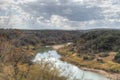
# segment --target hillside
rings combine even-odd
[[[30,43],[34,45],[36,45],[34,44],[40,42],[44,45],[47,45],[60,44],[68,42],[73,42],[78,39],[79,39],[80,35],[85,31],[69,31],[55,30],[14,30],[10,29],[6,30],[2,29],[0,30],[0,34],[6,34],[9,40],[10,39],[16,39],[20,40],[20,42],[24,45],[28,43]]]
[[[63,58],[62,56],[62,60],[65,60],[78,66],[82,66],[90,68],[99,69],[104,70],[110,72],[120,73],[120,51],[119,53],[120,49],[120,30],[93,30],[82,34],[79,39],[75,41],[76,42],[72,44],[72,45],[64,47],[64,48],[58,50],[60,54],[64,56]]]
[[[77,47],[78,53],[81,53],[82,51],[86,53],[93,53],[106,52],[113,51],[118,52],[120,49],[120,30],[96,30],[98,31],[94,31],[88,32],[80,36],[80,39],[76,41],[75,46]]]

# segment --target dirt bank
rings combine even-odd
[[[53,45],[52,48],[56,50],[57,50],[65,46],[66,45],[62,44],[60,45]]]

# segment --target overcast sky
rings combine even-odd
[[[8,28],[27,29],[58,29],[71,30],[84,29],[103,28],[107,28],[120,29],[120,1],[118,0],[0,0],[0,28]]]

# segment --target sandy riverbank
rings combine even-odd
[[[55,50],[57,50],[63,47],[65,47],[65,45],[63,44],[59,45],[54,45],[51,47]]]
[[[66,43],[64,44],[54,45],[51,47],[55,50],[57,50],[66,46],[68,46],[73,43]]]
[[[107,72],[103,70],[94,69],[82,67],[80,67],[82,70],[89,71],[101,74],[102,75],[106,76],[106,77],[111,79],[112,80],[120,80],[120,74],[116,73],[113,73]]]

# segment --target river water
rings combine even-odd
[[[85,71],[81,69],[76,66],[66,62],[60,60],[60,56],[61,57],[57,52],[58,51],[52,50],[48,50],[50,51],[42,52],[37,53],[37,54],[34,59],[33,61],[36,62],[42,61],[40,60],[44,58],[46,61],[50,61],[53,62],[55,66],[59,69],[62,69],[60,70],[61,74],[61,75],[66,76],[70,75],[69,80],[74,80],[75,77],[75,80],[110,80],[104,76],[97,73],[92,72],[88,71]]]

